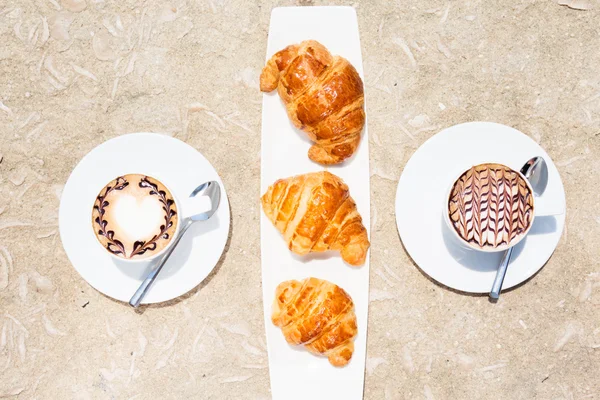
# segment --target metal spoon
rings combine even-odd
[[[528,180],[536,196],[540,196],[545,191],[548,180],[548,169],[544,159],[541,157],[533,157],[521,168],[521,172]],[[502,288],[503,281],[505,277],[510,260],[514,247],[510,247],[505,253],[501,261],[494,281],[492,287],[489,297],[493,299],[498,299]]]
[[[193,191],[189,197],[204,196],[208,196],[211,202],[211,206],[210,210],[188,217],[182,221],[182,227],[177,237],[173,238],[174,242],[166,252],[157,266],[147,276],[128,303],[135,308],[139,306],[152,284],[160,272],[162,268],[185,233],[194,222],[209,220],[219,207],[221,193],[219,184],[215,181],[209,181],[199,186]]]

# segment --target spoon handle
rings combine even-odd
[[[493,299],[498,299],[502,288],[503,281],[505,277],[513,250],[513,247],[510,247],[504,254],[496,274],[489,297]]]
[[[173,244],[169,248],[161,259],[158,264],[146,277],[135,293],[130,300],[129,303],[132,307],[136,308],[138,307],[148,291],[150,287],[160,272],[162,268],[189,227],[191,226],[192,222],[191,220],[187,220],[185,225],[182,228],[178,235],[174,240]]]

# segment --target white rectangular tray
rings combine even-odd
[[[361,399],[363,394],[369,294],[369,257],[364,266],[357,268],[351,267],[343,262],[339,254],[314,254],[304,257],[295,256],[288,249],[280,234],[261,211],[261,242],[263,299],[271,384],[273,399]],[[345,368],[332,367],[326,358],[312,355],[301,347],[295,348],[287,344],[280,329],[273,325],[270,317],[276,286],[281,282],[292,279],[301,279],[311,276],[328,280],[338,285],[348,292],[355,304],[358,328],[353,357]],[[351,62],[364,80],[361,51],[356,13],[352,7],[287,7],[272,9],[267,52],[267,60],[276,52],[289,45],[309,39],[315,39],[327,47],[332,54],[343,56]],[[294,128],[287,116],[285,108],[276,92],[264,94],[262,115],[261,194],[277,179],[325,169],[308,159],[307,153],[311,144],[304,133]],[[370,200],[368,135],[366,123],[360,146],[354,157],[340,166],[329,167],[329,171],[341,177],[348,185],[366,227],[370,231]]]

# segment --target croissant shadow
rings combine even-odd
[[[326,260],[339,255],[339,251],[330,250],[322,252],[312,252],[306,255],[298,255],[291,252],[292,258],[305,264],[309,263],[315,260]]]
[[[294,125],[288,115],[286,107],[280,99],[280,104],[282,105],[287,118],[288,124],[291,130],[295,132],[300,138],[305,143],[309,144],[309,148],[315,143],[309,138],[308,134]],[[365,124],[361,131],[361,139],[359,142],[358,146],[352,156],[342,162],[338,164],[333,164],[325,166],[329,169],[336,169],[344,167],[351,163],[354,159],[360,148],[363,144],[363,137],[365,128],[367,125],[367,121],[365,117]],[[277,91],[275,90],[270,93],[266,93],[266,95],[271,96],[278,96]],[[311,162],[317,165],[323,165],[318,163],[311,160]],[[308,148],[306,151],[308,152]]]
[[[336,164],[326,165],[327,169],[333,169],[331,170],[339,169],[343,168],[351,164],[356,157],[356,156],[359,152],[361,147],[363,146],[363,142],[365,141],[364,136],[363,137],[367,121],[365,120],[365,125],[364,125],[362,130],[361,131],[361,139],[356,149],[352,155],[348,158],[342,162],[338,164]]]
[[[301,139],[302,141],[311,145],[312,147],[313,142],[312,142],[307,134],[307,133],[296,127],[288,117],[288,122],[290,129],[294,131]],[[286,112],[286,117],[287,115],[287,110]]]
[[[296,345],[288,343],[284,338],[284,340],[288,348],[292,350],[297,353],[302,353],[315,358],[319,360],[319,362],[327,363],[327,366],[330,367],[328,357],[322,354],[316,354],[311,352],[305,348],[305,344]],[[335,369],[343,369],[348,367],[352,362],[352,357],[347,365],[341,366],[336,366]],[[355,344],[360,334],[360,330],[357,330],[356,336],[352,339]]]
[[[292,122],[288,115],[286,106],[283,102],[279,97],[277,89],[271,92],[265,93],[262,94],[271,97],[278,97],[279,102],[288,122],[289,128],[298,135],[298,136],[302,141],[311,145],[313,143],[305,132],[295,126]]]

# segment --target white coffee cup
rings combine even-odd
[[[111,257],[123,263],[139,263],[152,261],[160,257],[170,249],[188,217],[210,209],[210,199],[204,196],[178,199],[163,181],[146,174],[128,173],[113,179],[100,190],[92,208],[92,225],[97,241]]]
[[[465,173],[469,171],[471,167],[466,168],[454,177],[445,193],[442,211],[446,227],[451,232],[456,241],[461,247],[482,252],[486,252],[490,253],[504,251],[516,245],[526,237],[534,223],[535,218],[538,213],[536,212],[537,202],[532,188],[526,177],[519,171],[505,166],[500,163],[483,163],[477,165],[492,164],[501,165],[518,174],[524,181],[532,197],[532,209],[530,222],[525,231],[513,239],[508,243],[496,246],[488,246],[482,247],[467,241],[458,233],[453,224],[450,217],[449,207],[450,197],[453,189],[456,183]]]

